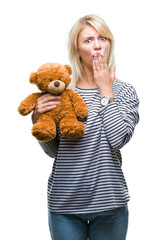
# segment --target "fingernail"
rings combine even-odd
[[[97,54],[95,54],[95,57],[97,57]]]
[[[101,52],[102,57],[103,56],[103,52]]]
[[[93,63],[95,63],[95,60],[93,60]]]
[[[97,54],[100,54],[100,52],[97,52]]]
[[[58,96],[57,96],[58,99],[62,97]]]
[[[59,104],[61,102],[56,102]]]
[[[53,106],[56,107],[56,105]]]

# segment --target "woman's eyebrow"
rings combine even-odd
[[[93,38],[93,36],[87,36],[82,39],[84,39]]]
[[[94,38],[94,36],[90,35],[85,37],[84,36],[83,40],[86,39],[90,38]],[[102,35],[100,33],[98,37],[105,37]]]

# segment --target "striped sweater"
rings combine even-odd
[[[48,209],[54,213],[69,214],[91,213],[104,211],[123,206],[129,201],[129,195],[127,185],[121,168],[122,166],[122,159],[120,149],[129,141],[133,134],[135,127],[139,120],[138,108],[139,102],[135,89],[128,83],[123,82],[116,79],[112,86],[115,98],[115,102],[109,104],[105,107],[102,108],[100,102],[100,93],[98,89],[81,89],[76,87],[75,91],[83,98],[87,105],[89,113],[87,119],[83,120],[79,119],[85,125],[86,131],[84,136],[78,139],[72,140],[64,138],[58,129],[56,138],[48,142],[39,142],[44,151],[51,157],[54,158],[53,168],[48,181],[48,187],[47,191],[48,195]]]

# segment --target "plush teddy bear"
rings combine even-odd
[[[85,103],[81,97],[77,93],[72,90],[67,88],[71,80],[70,76],[72,72],[70,65],[63,65],[56,63],[47,63],[39,67],[38,71],[31,73],[30,78],[30,83],[36,84],[38,88],[41,92],[33,93],[23,100],[18,108],[19,113],[24,116],[28,114],[33,111],[36,105],[37,99],[46,93],[50,93],[54,95],[58,95],[62,98],[59,99],[60,102],[57,107],[40,115],[38,122],[34,124],[32,129],[32,133],[38,140],[43,141],[48,141],[56,137],[56,126],[59,126],[62,135],[67,138],[73,139],[82,137],[85,132],[85,128],[84,124],[78,121],[76,117],[83,119],[87,117],[88,113],[88,109]]]

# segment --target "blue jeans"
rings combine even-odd
[[[86,239],[93,240],[125,240],[127,232],[128,224],[128,206],[123,206],[125,207],[116,208],[112,210],[97,213],[83,214],[56,214],[49,211],[48,213],[49,219],[49,226],[52,240],[88,240]]]

